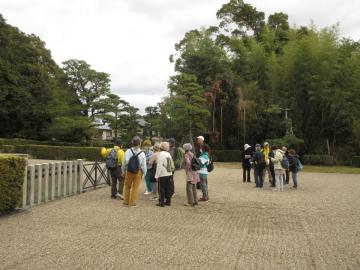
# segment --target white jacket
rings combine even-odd
[[[155,178],[158,178],[172,175],[172,172],[168,172],[167,169],[167,158],[171,158],[170,152],[162,151],[158,154],[156,164],[157,165],[156,170]]]
[[[276,150],[274,154],[274,158],[271,158],[271,162],[272,161],[274,165],[274,169],[277,170],[284,170],[282,166],[281,167],[281,162],[283,158],[284,154],[285,153],[281,150],[280,149]]]

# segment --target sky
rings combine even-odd
[[[51,50],[54,59],[60,66],[63,61],[70,59],[85,60],[93,69],[110,74],[112,91],[138,108],[142,114],[146,106],[155,106],[162,98],[168,94],[167,85],[169,77],[174,74],[174,65],[169,62],[169,56],[175,52],[174,44],[181,40],[187,31],[205,26],[218,25],[215,12],[229,0],[45,0],[0,0],[0,12],[10,25],[16,26],[22,31],[28,34],[33,33],[37,35],[46,43],[46,47]],[[266,17],[275,12],[283,12],[289,14],[289,21],[291,25],[309,25],[312,21],[320,28],[340,23],[340,35],[355,40],[360,40],[360,0],[317,0],[244,0],[259,10],[265,12]]]

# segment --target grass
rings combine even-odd
[[[303,172],[327,173],[332,173],[351,174],[360,174],[360,168],[353,167],[347,166],[321,166],[305,165],[304,168]],[[232,162],[234,163],[228,162],[216,162],[215,164],[215,168],[217,166],[225,168],[233,169],[237,169],[242,168],[242,166],[240,162]]]

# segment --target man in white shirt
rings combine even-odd
[[[125,157],[123,161],[122,170],[123,176],[126,172],[125,183],[125,188],[124,205],[135,206],[137,203],[138,189],[141,183],[142,177],[146,173],[147,169],[146,164],[146,158],[145,153],[141,151],[140,147],[141,143],[141,139],[136,135],[132,140],[132,147],[125,152]]]
[[[162,142],[160,145],[161,152],[158,154],[156,164],[157,164],[155,178],[158,182],[159,188],[159,202],[156,206],[164,207],[165,205],[170,206],[171,204],[172,191],[171,182],[173,172],[169,172],[167,168],[169,159],[172,159],[170,153],[168,152],[169,150],[169,143],[167,142]]]

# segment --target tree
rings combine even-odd
[[[144,116],[144,120],[145,120],[147,124],[147,128],[150,136],[152,136],[154,132],[155,133],[157,137],[157,132],[160,131],[161,127],[160,126],[160,114],[161,114],[159,106],[149,106],[145,108],[145,111],[146,115]]]
[[[80,60],[71,59],[63,62],[63,69],[68,79],[68,84],[75,90],[77,94],[79,99],[83,106],[82,110],[84,115],[94,119],[96,114],[100,114],[104,112],[104,108],[102,108],[102,103],[101,99],[110,93],[110,81],[109,74],[91,69],[89,64],[84,61]]]
[[[168,103],[170,105],[166,113],[170,118],[174,120],[174,126],[178,127],[179,133],[176,137],[182,136],[183,137],[187,137],[192,143],[193,137],[193,131],[202,132],[207,130],[206,125],[210,114],[206,107],[206,100],[204,96],[204,90],[197,82],[196,76],[189,74],[179,74],[171,77],[169,82],[170,96]]]

